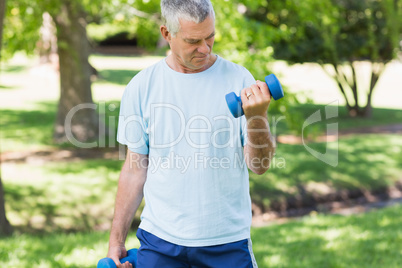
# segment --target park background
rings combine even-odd
[[[270,105],[269,117],[278,147],[273,167],[262,176],[250,175],[250,190],[253,203],[253,226],[251,232],[255,257],[260,267],[400,267],[402,263],[402,208],[400,204],[402,185],[402,60],[401,56],[402,24],[402,2],[397,0],[270,0],[213,1],[216,14],[215,53],[247,67],[256,78],[262,80],[266,74],[275,73],[283,84],[286,98]],[[108,231],[111,223],[123,148],[115,140],[119,102],[126,85],[137,72],[163,58],[169,50],[157,31],[161,22],[158,0],[87,1],[69,0],[54,1],[0,0],[1,44],[0,89],[0,141],[1,163],[0,214],[0,267],[95,267],[96,261],[107,254]],[[82,142],[98,141],[98,147],[85,149],[72,145],[65,136],[64,121],[71,108],[83,103],[95,103],[98,110],[88,109],[72,120],[74,138]],[[140,215],[138,211],[126,244],[127,248],[139,247],[135,234]],[[336,156],[336,162],[326,163],[310,151]],[[327,124],[337,124],[338,135],[326,136]],[[322,119],[308,126],[304,124],[317,110]],[[328,107],[337,109],[339,115],[327,120],[325,112]]]

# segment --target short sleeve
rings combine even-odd
[[[141,154],[148,154],[149,150],[149,139],[147,130],[148,128],[146,123],[143,117],[143,113],[141,105],[141,100],[139,92],[139,85],[134,78],[127,86],[122,97],[121,101],[117,137],[117,141],[121,144],[127,145],[130,151]]]

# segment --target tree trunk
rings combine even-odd
[[[42,25],[40,29],[40,39],[36,46],[39,53],[40,59],[40,64],[44,64],[48,63],[56,65],[58,69],[57,43],[56,28],[54,22],[51,16],[48,12],[44,12],[42,16],[43,20]]]
[[[61,143],[69,141],[78,147],[83,142],[93,141],[97,138],[99,127],[99,121],[92,98],[90,77],[91,73],[90,65],[88,60],[89,54],[89,43],[87,37],[86,30],[85,13],[81,10],[79,5],[75,6],[69,0],[64,0],[61,4],[61,8],[59,14],[52,14],[57,30],[57,40],[60,70],[60,97],[54,135],[55,142]]]
[[[6,2],[6,0],[0,0],[0,62],[1,60],[1,56],[2,42],[2,38],[3,26],[5,14]]]
[[[361,116],[363,117],[370,118],[372,115],[372,96],[375,86],[376,86],[379,79],[385,68],[387,62],[383,63],[372,63],[370,86],[367,96],[367,100],[366,105],[362,111]]]
[[[1,157],[0,160],[0,236],[12,235],[12,228],[8,221],[6,217],[5,207],[4,194],[1,177]],[[0,0],[0,61],[1,59],[2,37],[2,33],[4,20],[6,4],[6,0]]]
[[[355,105],[354,106],[359,115],[360,106],[359,105],[359,99],[357,83],[358,78],[357,77],[355,67],[353,66],[354,62],[351,62],[350,64],[350,68],[352,72],[351,79],[351,83],[350,81],[349,85],[352,91]]]
[[[367,95],[367,100],[365,106],[359,104],[358,99],[359,99],[357,82],[358,80],[357,72],[352,61],[349,65],[352,73],[351,78],[348,78],[346,74],[341,70],[340,65],[333,63],[331,63],[335,73],[331,73],[326,70],[324,65],[320,64],[323,70],[331,77],[335,80],[345,100],[347,112],[350,117],[355,117],[370,118],[372,115],[372,94],[377,83],[386,66],[387,62],[372,63],[370,82]],[[354,105],[352,105],[347,96],[347,92],[352,92]]]
[[[6,217],[5,207],[4,194],[1,178],[1,175],[0,177],[0,237],[3,236],[7,236],[12,234],[13,230],[11,226]]]

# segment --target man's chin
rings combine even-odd
[[[203,67],[208,64],[209,60],[209,54],[208,56],[202,57],[197,57],[193,58],[193,62],[194,66],[201,67]]]
[[[198,63],[208,62],[208,60],[209,56],[204,56],[206,57],[196,57],[195,56],[194,61]]]

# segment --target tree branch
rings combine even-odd
[[[351,106],[349,102],[345,91],[341,81],[343,78],[342,74],[341,74],[339,69],[338,69],[336,64],[334,62],[332,65],[335,71],[336,76],[333,76],[333,78],[337,83],[340,90],[344,97],[348,110],[350,110]]]
[[[357,81],[357,76],[355,68],[353,65],[353,63],[352,61],[349,65],[352,71],[352,83],[350,84],[353,94],[355,102],[355,108],[358,109],[359,107],[358,98]]]
[[[377,70],[376,67],[376,63],[372,63],[371,74],[370,82],[370,86],[369,90],[368,95],[371,95],[380,77],[385,69],[386,63],[377,63]]]
[[[2,42],[2,37],[4,22],[5,14],[6,4],[6,0],[0,0],[0,62],[1,60]]]

